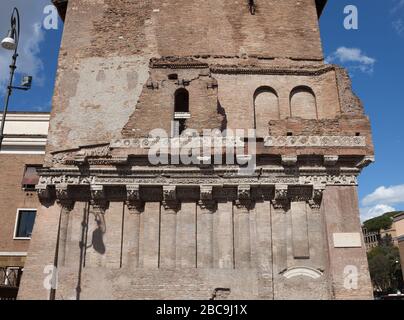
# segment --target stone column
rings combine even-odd
[[[56,299],[60,300],[67,299],[67,300],[76,299],[77,295],[77,288],[80,278],[80,271],[84,264],[84,258],[85,242],[83,242],[86,238],[88,210],[89,210],[87,202],[76,202],[72,211],[68,212],[64,210],[62,211],[61,228],[60,232],[59,251],[58,276],[58,286],[56,292]],[[66,222],[66,229],[63,228],[63,214],[68,219]]]
[[[218,203],[218,209],[214,216],[214,267],[224,269],[234,269],[234,258],[233,243],[234,239],[233,230],[233,205],[232,201],[220,200]]]
[[[237,201],[234,207],[234,249],[235,269],[246,269],[251,268],[251,250],[250,227],[250,209],[252,205],[251,202],[245,203]]]
[[[217,209],[217,204],[215,201],[207,199],[209,200],[202,200],[198,203],[197,210],[197,268],[213,268],[213,217]]]
[[[123,232],[122,255],[122,267],[125,268],[134,269],[139,268],[139,254],[140,232],[140,224],[141,216],[144,211],[144,203],[140,202],[135,202],[127,201],[124,216],[124,228]]]
[[[140,229],[139,259],[139,263],[140,267],[147,268],[159,268],[159,249],[160,241],[159,243],[160,229],[160,212],[161,206],[160,202],[146,202],[144,212],[141,216]]]
[[[305,201],[292,201],[291,204],[292,230],[292,237],[293,257],[296,259],[310,259],[309,244],[308,228],[307,209],[307,205]]]
[[[332,281],[332,290],[335,299],[373,299],[372,287],[370,279],[366,254],[366,250],[361,233],[361,227],[359,215],[358,200],[356,186],[328,186],[323,194],[323,203],[321,207],[321,212],[325,218],[325,226],[328,237],[329,264],[330,274]]]
[[[180,209],[180,204],[176,201],[169,202],[163,202],[161,208],[161,214],[160,237],[160,268],[175,268],[176,264],[176,258],[177,245],[177,223],[178,213]]]
[[[176,264],[177,268],[196,268],[196,246],[197,248],[196,239],[196,203],[192,202],[181,202],[181,209],[178,214],[177,218],[176,259]]]
[[[256,235],[255,233],[256,245],[257,265],[259,273],[259,296],[263,299],[273,299],[273,289],[272,246],[272,232],[271,209],[271,205],[269,201],[258,201],[255,203]]]

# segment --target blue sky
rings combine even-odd
[[[360,178],[360,206],[363,219],[378,215],[390,210],[404,210],[404,129],[404,13],[404,0],[385,0],[381,1],[357,0],[330,0],[320,21],[325,58],[330,62],[340,64],[348,68],[352,77],[354,90],[364,103],[365,109],[371,120],[376,151],[376,163],[365,169]],[[0,32],[6,34],[9,23],[9,15],[13,6],[17,6],[21,12],[23,27],[21,38],[19,64],[17,82],[23,73],[35,76],[32,90],[28,92],[14,92],[9,110],[16,111],[50,111],[59,48],[62,35],[62,24],[59,20],[59,30],[44,30],[43,21],[46,16],[43,11],[49,0],[9,0],[0,2]],[[355,5],[358,10],[358,30],[345,30],[344,25],[344,8],[348,5]],[[5,82],[8,76],[9,53],[0,50],[0,102],[3,100]]]

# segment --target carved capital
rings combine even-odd
[[[245,209],[246,214],[247,212],[253,208],[253,201],[252,201],[248,199],[242,199],[234,201],[234,205],[239,209]]]
[[[44,200],[49,200],[51,198],[51,194],[49,189],[47,185],[37,185],[36,188],[38,196],[41,201]]]
[[[164,201],[176,201],[176,186],[163,186],[163,197]]]
[[[312,199],[309,200],[308,203],[313,210],[318,210],[320,209],[323,193],[325,189],[325,186],[319,185],[313,187],[313,195]]]
[[[251,186],[249,185],[239,185],[238,188],[238,199],[243,200],[245,200],[250,199],[251,195]]]
[[[181,207],[181,203],[179,201],[173,200],[167,200],[169,201],[164,201],[162,202],[162,206],[163,206],[165,210],[171,210],[175,212],[177,212],[179,211]]]
[[[214,212],[217,210],[217,202],[212,200],[202,200],[198,202],[199,207],[203,210],[207,210],[213,213]]]
[[[337,155],[324,155],[324,165],[327,166],[335,166],[339,159],[339,156]]]
[[[105,199],[105,195],[104,186],[102,185],[91,185],[91,193],[92,199],[96,200],[100,200]]]
[[[67,184],[59,184],[57,185],[56,186],[56,196],[57,200],[61,201],[65,201],[69,199],[68,188]]]
[[[287,166],[292,166],[296,165],[297,161],[297,156],[289,156],[283,155],[281,156],[282,158],[282,165]]]
[[[126,204],[128,209],[130,213],[135,213],[139,214],[144,211],[144,202],[140,201],[127,201]]]
[[[274,209],[277,210],[285,211],[289,210],[290,206],[290,202],[286,199],[279,199],[277,200],[275,199],[271,201]]]
[[[140,200],[140,186],[138,185],[126,185],[127,199],[127,200],[131,202],[135,202]]]
[[[104,187],[103,185],[91,185],[91,195],[92,199],[91,200],[91,204],[93,208],[101,211],[105,211],[107,208],[109,203],[106,199]]]
[[[213,187],[211,186],[207,186],[201,185],[200,188],[200,199],[203,200],[212,200],[213,198]]]
[[[286,200],[288,196],[288,185],[282,184],[276,184],[275,187],[275,200]]]

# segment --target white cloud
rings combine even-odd
[[[363,205],[370,205],[377,204],[381,203],[391,205],[395,204],[404,203],[404,185],[397,185],[388,187],[382,186],[378,188],[372,193],[366,196],[362,201]]]
[[[44,38],[44,30],[41,28],[44,17],[43,10],[45,6],[50,4],[50,0],[37,0],[33,1],[23,0],[15,0],[11,1],[0,1],[0,38],[2,39],[6,34],[10,27],[10,17],[13,7],[19,8],[21,19],[21,31],[19,48],[18,52],[19,54],[16,73],[20,75],[28,74],[33,76],[36,84],[43,85],[44,77],[44,66],[40,56],[40,45]],[[9,68],[12,52],[0,48],[0,93],[4,93],[5,87],[9,77]]]
[[[383,186],[378,187],[375,191],[363,198],[362,202],[361,215],[361,220],[364,221],[381,215],[388,212],[396,211],[394,205],[404,204],[404,183],[403,185],[399,185],[387,187]]]
[[[385,204],[377,204],[377,205],[370,207],[366,207],[360,208],[361,220],[363,222],[370,219],[381,215],[387,212],[392,212],[397,210],[395,208]]]
[[[364,54],[361,49],[357,48],[348,48],[344,46],[340,47],[333,53],[326,58],[326,63],[331,63],[335,62],[343,64],[349,69],[354,70],[359,70],[365,73],[373,73],[375,62],[376,64],[376,59],[370,57]]]

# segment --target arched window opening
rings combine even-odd
[[[188,113],[189,111],[189,94],[187,90],[182,88],[180,89],[178,89],[175,93],[175,112],[178,113]]]
[[[254,122],[256,133],[258,137],[263,137],[268,135],[269,129],[269,124],[268,124],[270,120],[280,120],[280,114],[278,96],[275,90],[270,87],[265,86],[257,89],[254,95]]]
[[[176,134],[177,134],[181,135],[186,129],[187,128],[186,124],[186,120],[190,118],[189,111],[189,93],[186,89],[183,88],[179,89],[175,92],[174,111],[174,119],[176,127]]]
[[[308,87],[304,86],[299,86],[292,90],[290,98],[290,107],[291,117],[299,117],[305,119],[318,119],[317,110],[316,98],[314,93],[312,89]]]

